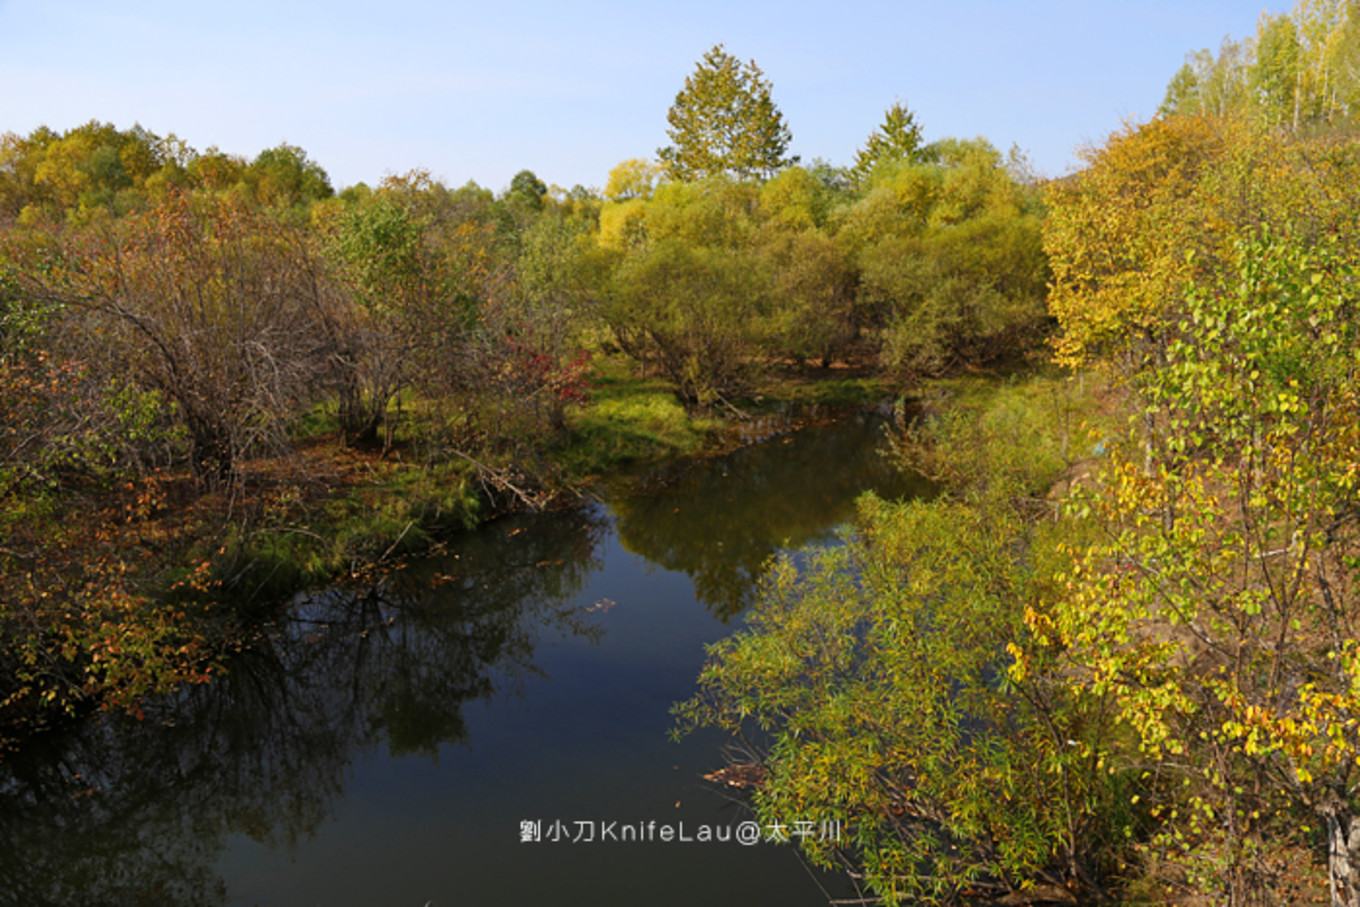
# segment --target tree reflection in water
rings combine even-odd
[[[769,440],[718,459],[681,463],[672,474],[661,477],[661,486],[644,495],[618,495],[610,503],[617,516],[617,530],[622,546],[656,564],[690,576],[697,596],[724,623],[744,610],[768,560],[780,549],[795,548],[834,537],[834,527],[853,518],[855,498],[869,488],[888,498],[929,496],[931,488],[923,478],[905,475],[883,456],[885,415],[865,411],[840,423]]]
[[[392,755],[435,756],[442,745],[466,742],[465,703],[511,693],[535,670],[532,656],[542,636],[552,633],[597,637],[600,632],[572,599],[601,564],[597,552],[607,521],[595,510],[499,521],[459,540],[448,555],[399,570],[365,591],[330,589],[291,608],[213,682],[145,703],[143,721],[116,714],[40,738],[0,763],[0,905],[205,905],[225,902],[226,888],[214,866],[230,835],[242,833],[261,843],[292,848],[316,831],[345,787],[344,769],[358,753],[384,742]]]

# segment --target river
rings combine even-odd
[[[895,497],[923,494],[925,483],[896,474],[881,457],[882,417],[863,413],[841,422],[774,436],[722,457],[693,461],[618,483],[596,504],[567,512],[504,518],[454,538],[445,553],[408,564],[369,588],[329,588],[301,598],[230,662],[220,679],[147,702],[142,720],[111,714],[35,740],[0,764],[0,904],[45,905],[568,905],[821,904],[848,893],[842,878],[806,871],[789,845],[700,840],[749,833],[749,813],[701,776],[724,765],[724,735],[702,732],[672,743],[670,706],[692,694],[706,645],[738,629],[764,563],[777,552],[833,542],[864,489]],[[836,828],[811,828],[788,816],[789,833],[835,835]]]

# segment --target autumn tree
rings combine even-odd
[[[619,202],[634,198],[649,198],[654,188],[659,174],[659,168],[651,162],[636,158],[623,161],[610,170],[603,196],[610,201]]]
[[[73,486],[134,478],[169,462],[175,436],[161,394],[140,387],[132,375],[111,373],[104,362],[91,360],[80,335],[89,327],[77,313],[59,305],[29,305],[23,295],[0,301],[0,320],[6,323],[0,334],[0,501],[12,495],[31,505],[56,497]],[[11,514],[23,514],[25,506],[4,509]]]
[[[692,180],[724,175],[740,180],[765,178],[798,159],[787,155],[791,134],[771,96],[771,85],[754,61],[744,64],[726,52],[720,43],[707,51],[678,94],[668,114],[670,145],[658,150],[658,156],[669,179]]]
[[[1069,361],[1081,361],[1090,356],[1112,358],[1124,351],[1141,356],[1140,343],[1153,340],[1166,309],[1175,305],[1186,280],[1222,255],[1225,220],[1216,216],[1205,189],[1205,176],[1225,158],[1231,122],[1203,115],[1158,118],[1140,127],[1130,126],[1114,134],[1104,145],[1082,152],[1088,166],[1067,180],[1051,182],[1046,195],[1049,212],[1043,234],[1053,276],[1048,305],[1064,326],[1058,353]]]
[[[1337,137],[1296,138],[1253,122],[1180,115],[1115,134],[1079,177],[1052,187],[1045,241],[1054,268],[1053,309],[1062,332],[1059,348],[1076,361],[1113,366],[1129,399],[1129,430],[1108,440],[1111,459],[1073,509],[1094,526],[1100,541],[1076,547],[1064,590],[1030,617],[1038,636],[1062,650],[1074,691],[1112,701],[1133,742],[1131,750],[1110,742],[1104,757],[1111,765],[1144,765],[1154,826],[1148,849],[1230,903],[1255,903],[1276,888],[1290,846],[1326,852],[1335,905],[1357,904],[1357,685],[1354,485],[1357,395],[1355,312],[1360,229],[1353,201],[1358,178],[1354,141]]]
[[[190,466],[201,480],[212,485],[235,477],[244,453],[263,443],[282,440],[288,419],[312,399],[324,370],[327,340],[319,327],[319,309],[333,303],[306,241],[293,231],[232,198],[198,198],[176,193],[151,210],[124,218],[108,230],[68,230],[53,253],[62,266],[27,270],[19,276],[26,297],[47,303],[78,307],[86,312],[87,341],[104,345],[93,357],[127,371],[145,388],[161,393],[188,436]]]
[[[477,442],[526,463],[540,458],[543,438],[567,431],[567,408],[587,401],[590,356],[576,340],[593,322],[595,298],[605,279],[597,248],[582,221],[559,210],[544,213],[526,227],[497,275],[489,272],[479,286],[466,287],[474,295],[466,330],[452,342],[452,360],[460,372],[455,381],[462,394],[466,417],[482,425]]]
[[[1255,59],[1248,69],[1248,82],[1265,123],[1271,126],[1288,126],[1297,129],[1300,115],[1301,63],[1300,55],[1301,47],[1295,23],[1288,15],[1262,16],[1255,42]]]
[[[1249,228],[1290,225],[1292,232],[1323,242],[1330,235],[1355,236],[1353,142],[1325,137],[1286,140],[1248,118],[1163,117],[1116,132],[1103,146],[1085,151],[1089,166],[1075,177],[1048,185],[1044,243],[1053,272],[1049,305],[1063,326],[1058,353],[1069,361],[1117,363],[1121,369],[1137,369],[1143,356],[1157,356],[1165,341],[1165,326],[1177,318],[1186,283],[1217,273],[1231,257],[1234,244]]]
[[[120,216],[155,202],[172,187],[185,188],[191,183],[186,167],[194,155],[193,149],[173,135],[161,137],[139,125],[122,131],[111,124],[92,121],[59,134],[43,126],[24,138],[10,133],[0,138],[0,210],[29,224],[67,220],[82,223],[99,216]]]
[[[844,198],[836,186],[830,185],[817,173],[810,169],[795,165],[786,168],[762,185],[759,192],[759,217],[772,228],[785,232],[816,228],[828,228],[832,209]]]
[[[1241,112],[1249,104],[1249,96],[1247,68],[1251,60],[1243,43],[1224,38],[1217,55],[1206,48],[1187,55],[1186,60],[1173,76],[1159,109],[1161,115],[1185,114],[1223,116]]]
[[[1110,697],[1134,744],[1127,752],[1111,745],[1102,757],[1112,765],[1156,766],[1144,775],[1157,827],[1149,849],[1184,866],[1200,890],[1221,892],[1229,904],[1260,903],[1286,869],[1277,846],[1317,847],[1326,854],[1334,906],[1360,905],[1360,751],[1360,603],[1355,572],[1360,545],[1354,504],[1355,464],[1360,457],[1354,251],[1335,243],[1312,248],[1295,236],[1261,232],[1243,236],[1223,269],[1189,287],[1161,358],[1146,361],[1136,383],[1136,410],[1155,413],[1161,430],[1151,439],[1137,429],[1077,505],[1099,526],[1099,541],[1078,549],[1064,591],[1049,610],[1030,615],[1036,632],[1063,650],[1071,685],[1080,695]]]
[[[1255,35],[1240,41],[1225,38],[1217,54],[1205,49],[1191,54],[1170,81],[1160,112],[1166,115],[1184,114],[1244,115],[1264,124],[1294,132],[1329,129],[1355,116],[1360,95],[1360,28],[1356,5],[1348,0],[1298,0],[1290,12],[1260,17]]]
[[[242,183],[249,163],[243,156],[223,152],[215,146],[209,146],[204,152],[192,158],[186,167],[194,186],[208,191],[221,192],[231,190]]]

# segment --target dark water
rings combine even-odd
[[[734,631],[766,559],[781,549],[830,541],[867,487],[893,498],[923,492],[923,485],[899,478],[874,451],[882,435],[878,419],[861,417],[776,438],[718,459],[691,463],[612,493],[610,506],[498,521],[457,539],[447,555],[413,564],[370,589],[331,589],[300,602],[256,645],[233,659],[222,679],[148,704],[143,722],[114,716],[39,741],[0,764],[0,905],[155,905],[754,904],[818,905],[847,892],[841,879],[807,872],[790,846],[710,842],[751,817],[700,777],[723,764],[724,736],[702,733],[671,743],[669,706],[691,694],[706,644]]]

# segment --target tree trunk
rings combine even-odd
[[[1299,130],[1300,116],[1300,105],[1302,89],[1302,70],[1301,68],[1296,71],[1296,84],[1294,94],[1294,105],[1292,131],[1296,134]]]
[[[1327,824],[1329,883],[1332,907],[1360,907],[1360,817],[1355,816],[1341,797],[1335,797],[1321,808]]]

